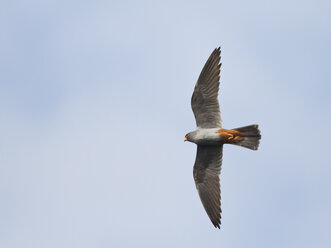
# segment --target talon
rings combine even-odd
[[[234,138],[234,135],[232,134],[227,134],[229,135],[228,140],[230,140]]]

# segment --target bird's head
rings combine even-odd
[[[186,134],[184,138],[184,142],[187,141],[192,141],[191,138],[191,133],[187,133],[189,134]]]

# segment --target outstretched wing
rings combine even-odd
[[[203,128],[210,128],[221,127],[221,121],[220,110],[219,106],[218,97],[220,74],[220,66],[221,68],[220,59],[220,48],[216,48],[212,53],[203,68],[201,72],[195,87],[191,100],[191,106],[195,116],[197,126]]]
[[[215,227],[220,228],[221,220],[221,211],[220,180],[219,176],[221,171],[222,157],[223,146],[199,146],[198,144],[196,159],[193,171],[193,174],[196,186],[198,192],[203,205],[211,221]]]

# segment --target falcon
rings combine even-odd
[[[219,47],[214,50],[211,54],[203,68],[196,84],[194,90],[191,100],[191,106],[195,117],[197,129],[185,135],[184,141],[188,141],[197,144],[197,149],[196,158],[193,170],[193,175],[195,183],[199,196],[204,208],[212,223],[216,228],[220,228],[221,221],[220,173],[222,164],[223,144],[230,144],[244,147],[253,150],[257,150],[261,136],[257,124],[233,129],[226,129],[222,128],[222,124],[218,99],[219,84],[220,84],[221,52]]]

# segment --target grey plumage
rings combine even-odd
[[[220,228],[221,211],[220,194],[220,181],[219,176],[221,169],[222,158],[222,154],[223,146],[197,146],[197,152],[196,159],[193,171],[193,174],[199,196],[208,215],[210,219],[215,227]]]
[[[220,181],[219,177],[222,161],[222,152],[223,146],[204,146],[198,145],[196,159],[193,172],[196,186],[201,200],[206,211],[214,226],[220,228],[221,209],[220,196]],[[218,100],[218,96],[221,64],[220,63],[220,48],[216,48],[212,53],[203,68],[196,84],[191,100],[191,106],[195,116],[197,128],[221,128],[221,122],[220,109]]]
[[[186,135],[184,140],[197,144],[197,150],[196,159],[193,170],[193,175],[198,193],[202,203],[211,221],[215,227],[220,228],[221,222],[221,217],[220,174],[222,162],[223,144],[232,144],[248,148],[253,150],[257,150],[259,145],[259,141],[261,137],[258,125],[252,125],[231,130],[222,128],[221,118],[218,97],[220,74],[220,48],[216,48],[209,57],[201,72],[195,87],[191,100],[191,106],[196,120],[197,130],[191,132]]]
[[[237,145],[253,150],[257,150],[259,146],[259,144],[261,137],[260,131],[257,124],[253,124],[255,125],[251,125],[239,128],[233,129],[242,133],[245,135],[245,139],[235,143],[233,144]]]
[[[220,76],[220,66],[221,68],[220,59],[220,48],[218,48],[213,51],[202,70],[199,77],[194,90],[191,100],[191,106],[195,116],[196,122],[197,127],[204,128],[210,128],[221,127],[221,120],[219,104],[218,99],[219,84]]]

